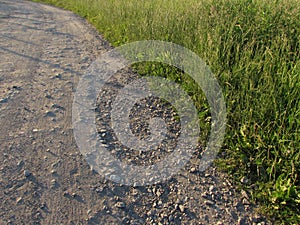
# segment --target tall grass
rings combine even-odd
[[[279,222],[300,224],[300,183],[299,179],[300,163],[300,61],[300,2],[296,0],[243,0],[150,0],[146,1],[136,0],[129,0],[125,1],[113,0],[40,0],[72,10],[86,18],[115,46],[138,40],[153,39],[169,41],[185,46],[198,54],[212,69],[223,89],[228,111],[228,124],[225,143],[222,150],[226,156],[218,161],[218,165],[228,171],[237,182],[246,175],[250,182],[243,186],[252,193],[252,198],[260,203],[265,212]],[[186,87],[191,89],[191,94],[200,105],[203,100],[190,82],[185,82]],[[163,65],[154,65],[153,70],[165,72]],[[149,73],[149,64],[145,64],[144,72]],[[181,79],[179,74],[177,78]]]

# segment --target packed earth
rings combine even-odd
[[[73,134],[72,117],[72,106],[74,94],[80,78],[95,59],[112,48],[94,28],[83,19],[70,12],[45,5],[19,0],[0,0],[0,146],[0,224],[158,224],[272,224],[258,213],[257,206],[250,203],[250,193],[239,191],[230,181],[227,175],[220,172],[213,166],[201,173],[198,168],[201,158],[202,146],[198,146],[198,150],[187,165],[176,175],[164,182],[147,186],[125,186],[111,181],[91,168],[78,148]],[[122,147],[115,138],[110,125],[110,115],[111,105],[118,90],[131,80],[137,77],[129,68],[118,72],[99,93],[97,108],[95,114],[99,135],[113,155],[129,163],[141,164],[154,162],[161,157],[168,157],[169,147],[175,144],[171,141],[165,143],[160,152],[149,152],[145,154]],[[131,116],[133,133],[144,137],[149,132],[147,122],[151,115],[165,118],[174,134],[170,140],[176,139],[176,133],[180,128],[172,116],[174,112],[166,105],[158,99],[148,98],[138,104]],[[247,182],[246,176],[240,182]],[[144,115],[148,115],[143,119],[138,119]]]

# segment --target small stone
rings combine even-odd
[[[57,109],[64,110],[65,108],[59,105],[54,103],[55,104],[52,104],[51,108]]]
[[[265,222],[259,222],[261,223],[257,223],[257,225],[265,225]]]
[[[243,184],[247,184],[248,182],[248,180],[245,176],[241,178],[240,182]]]
[[[22,196],[21,198],[20,196],[18,199],[17,197],[16,203],[18,204],[22,202],[23,200]]]
[[[32,132],[36,132],[40,131],[36,128],[32,130]]]
[[[52,78],[61,79],[62,77],[62,75],[58,73],[59,74],[57,74]]]
[[[5,99],[0,99],[0,103],[7,103],[8,102],[8,98],[3,98]]]
[[[52,179],[50,183],[51,183],[51,186],[50,186],[52,189],[58,187],[58,183],[57,182],[55,179]]]
[[[54,112],[50,111],[46,111],[45,116],[46,117],[56,117],[56,114]]]
[[[159,190],[156,192],[156,194],[159,198],[162,194]]]
[[[215,195],[213,194],[212,193],[211,198],[214,202],[215,200]]]
[[[183,205],[179,205],[179,208],[182,213],[185,211],[185,207]]]
[[[56,182],[55,178],[54,180],[53,178],[51,181],[51,184],[55,184]]]
[[[212,184],[209,188],[209,191],[212,192],[214,191],[214,186]]]
[[[117,202],[116,205],[116,207],[121,208],[125,208],[125,206],[126,206],[124,202]]]
[[[96,192],[99,193],[103,192],[104,188],[102,187],[98,187],[97,189],[96,187]]]
[[[132,196],[137,196],[138,194],[138,192],[135,188],[132,192]]]
[[[245,198],[249,200],[250,199],[246,191],[242,190],[241,193],[243,198]]]
[[[32,175],[32,174],[29,170],[25,170],[24,173],[24,175],[26,178]]]
[[[35,215],[36,218],[40,218],[41,217],[41,213],[39,212],[38,211]]]
[[[155,215],[156,214],[156,210],[154,209],[152,209],[146,213],[148,214],[146,215],[150,216],[150,217]]]
[[[43,202],[40,206],[41,209],[43,210],[47,209],[47,206],[45,202]]]
[[[245,205],[250,205],[250,203],[248,199],[244,198],[243,197],[242,204]]]
[[[206,198],[210,197],[209,196],[209,195],[206,191],[202,193],[201,192],[201,197]]]
[[[120,224],[130,224],[130,219],[131,218],[125,217],[122,219],[122,223]]]
[[[214,205],[215,203],[214,202],[209,200],[205,200],[204,203],[207,205]]]
[[[115,175],[111,175],[110,178],[110,180],[115,181],[113,182],[120,183],[121,182],[121,178],[119,176]]]
[[[17,165],[19,167],[21,167],[25,164],[23,160],[20,160]]]
[[[191,174],[192,173],[196,172],[196,168],[194,167],[193,166],[190,170]]]
[[[260,221],[261,217],[259,215],[255,215],[252,219],[253,224],[254,223],[258,223]]]

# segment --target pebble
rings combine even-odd
[[[192,173],[196,172],[196,168],[194,167],[193,166],[190,170],[191,173],[192,171]]]
[[[99,193],[100,193],[105,189],[102,187],[98,187],[97,189],[96,187],[96,192]]]
[[[50,111],[46,111],[45,113],[45,117],[56,117],[56,114],[54,112]]]
[[[248,179],[246,177],[242,177],[240,181],[242,184],[247,184],[248,183]]]
[[[210,195],[206,192],[203,192],[201,195],[201,197],[206,198],[210,197],[208,196]]]
[[[51,184],[50,188],[53,188],[51,189],[58,187],[58,184],[56,180],[54,179],[52,179],[50,183]]]
[[[55,78],[58,79],[62,79],[62,74],[58,74],[60,73],[56,74],[57,75],[53,76],[54,80]]]
[[[121,182],[121,178],[119,176],[115,175],[111,175],[110,178],[111,180],[117,183],[120,183]]]
[[[243,197],[242,204],[245,205],[250,205],[250,203],[248,199],[244,198]]]
[[[44,202],[40,205],[40,209],[44,210],[47,209],[47,206],[45,202]]]
[[[64,110],[64,107],[63,107],[59,105],[54,103],[54,104],[51,105],[51,108],[59,109]]]
[[[132,192],[132,196],[137,196],[138,195],[138,191],[134,189]]]
[[[56,180],[54,179],[52,179],[51,182],[51,184],[56,184]]]
[[[159,190],[156,192],[156,194],[159,198],[162,194]]]
[[[20,196],[18,199],[17,197],[16,203],[18,204],[22,202],[23,200],[22,196],[21,198]]]
[[[245,195],[242,196],[242,201],[240,201],[237,203],[236,204],[238,208],[238,205],[242,205],[240,204],[246,205],[250,205],[251,204],[248,197],[247,198],[248,195],[243,196]]]
[[[183,205],[179,205],[179,208],[181,212],[184,212],[185,211],[185,207]]]
[[[21,167],[25,164],[23,160],[20,160],[17,165],[19,167]]]
[[[204,203],[207,205],[214,205],[215,203],[214,202],[209,200],[205,200]]]
[[[242,190],[241,193],[243,198],[245,198],[249,200],[250,199],[249,196],[246,191]]]
[[[126,204],[123,202],[117,202],[116,205],[116,207],[121,208],[125,208]]]
[[[152,216],[156,214],[156,210],[154,209],[152,209],[148,211],[147,214],[147,215],[151,217]]]
[[[8,102],[8,98],[3,98],[5,99],[0,99],[0,103],[7,103]]]
[[[26,178],[32,175],[32,173],[28,170],[24,170],[24,175]]]

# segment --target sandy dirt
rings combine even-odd
[[[0,147],[0,224],[260,224],[268,224],[266,220],[254,212],[255,207],[248,202],[250,192],[238,193],[225,175],[218,172],[212,167],[204,173],[197,172],[197,155],[180,173],[165,183],[142,187],[129,187],[113,183],[91,169],[77,148],[72,129],[72,100],[80,77],[92,62],[102,53],[111,47],[87,22],[72,13],[48,6],[20,0],[0,0]]]

